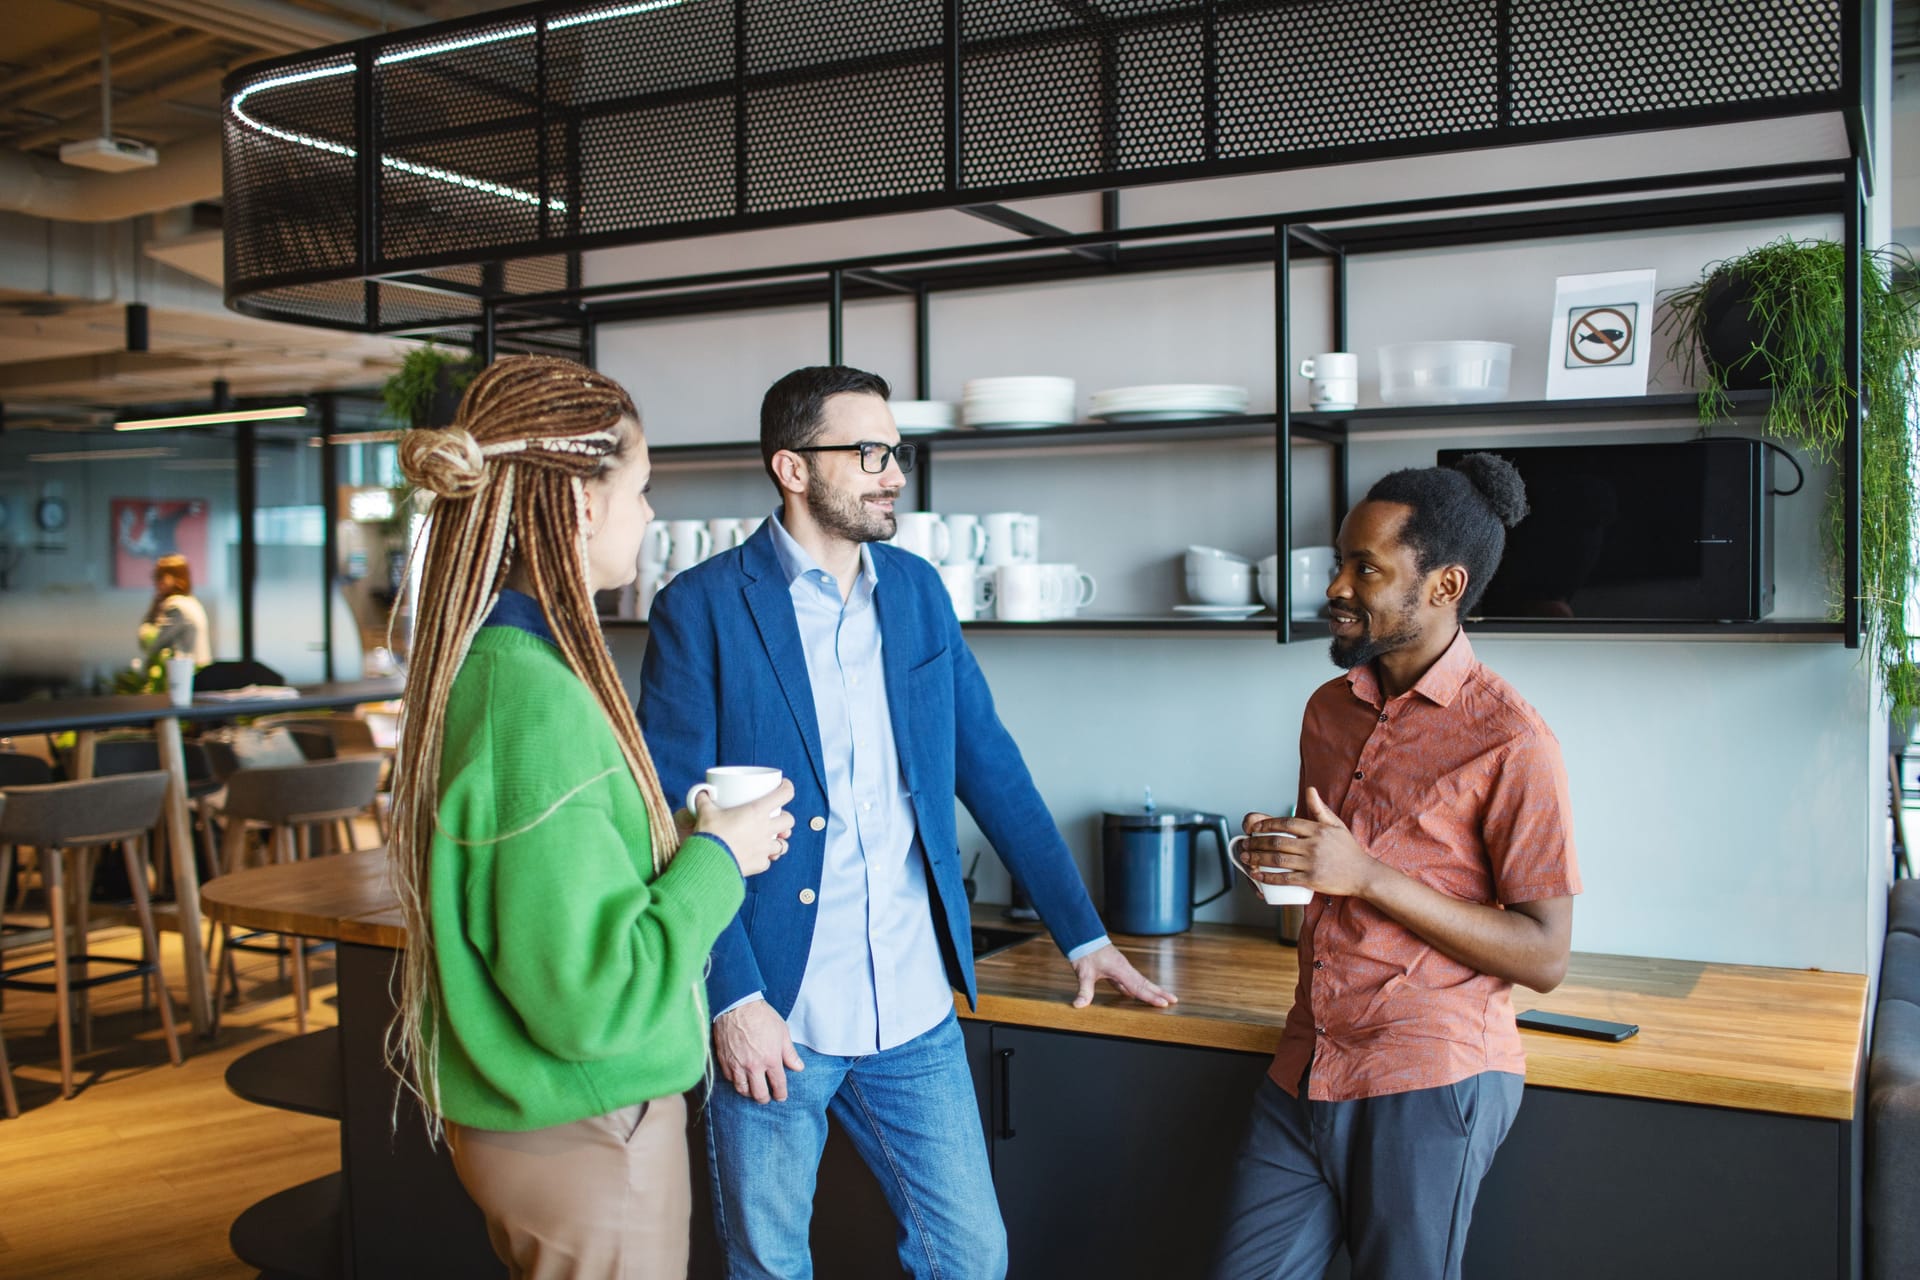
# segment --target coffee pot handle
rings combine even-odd
[[[1220,865],[1220,888],[1208,897],[1195,899],[1191,904],[1195,907],[1204,906],[1225,895],[1233,887],[1232,873],[1229,863],[1229,835],[1227,819],[1220,815],[1206,815],[1209,821],[1204,830],[1215,839]]]

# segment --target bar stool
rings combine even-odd
[[[44,784],[54,780],[52,766],[40,757],[10,752],[0,752],[0,788]],[[0,839],[0,894],[4,894],[17,868],[18,881],[14,905],[16,912],[24,906],[28,889],[28,868],[24,857],[16,861],[14,847]]]
[[[130,978],[151,979],[172,1064],[181,1065],[182,1055],[160,966],[160,955],[147,888],[149,832],[157,824],[170,776],[160,771],[6,789],[6,806],[0,810],[0,844],[32,844],[40,856],[52,920],[54,958],[0,970],[0,988],[55,992],[64,1099],[73,1095],[73,1019],[79,1012],[83,1037],[90,1045],[91,1023],[86,994],[95,986]],[[97,850],[116,843],[122,847],[142,941],[142,956],[138,961],[87,953],[87,889]],[[53,969],[53,983],[23,975]],[[119,970],[95,975],[90,970],[99,964]]]
[[[371,805],[383,762],[377,756],[353,756],[278,767],[238,770],[227,778],[223,870],[229,874],[243,869],[248,859],[249,832],[263,831],[270,860],[281,864],[304,860],[311,856],[314,832],[318,829],[322,845],[332,845],[334,834],[329,824],[343,823],[347,848],[357,849],[349,819]],[[249,945],[264,933],[244,934],[236,940],[230,926],[221,926],[221,958],[214,966],[213,1017],[216,1031],[222,1007],[222,987],[230,976],[237,991],[237,975],[231,955],[235,949],[265,951],[292,957],[297,1031],[306,1032],[308,992],[305,940],[295,935],[283,935],[286,948]]]

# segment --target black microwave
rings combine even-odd
[[[1493,620],[1555,618],[1615,621],[1757,621],[1771,612],[1774,601],[1771,467],[1766,446],[1754,439],[1710,438],[1681,443],[1596,445],[1440,451],[1438,461],[1447,466],[1468,452],[1492,452],[1514,464],[1525,483],[1530,515],[1508,532],[1505,555],[1472,616]]]

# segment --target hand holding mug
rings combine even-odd
[[[695,814],[695,829],[720,840],[731,850],[744,876],[760,874],[787,851],[794,818],[784,807],[794,798],[793,784],[776,769],[749,767],[722,767],[708,770],[707,780],[695,785],[687,794],[687,808]]]
[[[1232,859],[1260,886],[1268,901],[1303,903],[1315,892],[1331,896],[1364,897],[1380,865],[1322,799],[1314,787],[1306,791],[1307,817],[1278,817],[1250,812],[1243,821],[1244,834],[1229,845],[1244,844],[1244,852]],[[1268,888],[1286,888],[1306,895],[1275,899]]]

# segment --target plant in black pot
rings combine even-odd
[[[478,370],[472,356],[443,349],[430,341],[407,352],[400,368],[382,385],[382,396],[385,407],[392,418],[408,427],[442,427],[452,423],[462,394]]]
[[[1817,461],[1831,465],[1839,456],[1850,399],[1858,395],[1861,406],[1861,608],[1867,653],[1879,667],[1889,703],[1904,711],[1920,707],[1920,679],[1907,626],[1907,605],[1915,575],[1915,451],[1912,424],[1916,346],[1920,344],[1920,283],[1912,256],[1898,246],[1862,254],[1862,386],[1847,386],[1841,344],[1845,325],[1844,248],[1838,242],[1786,238],[1709,265],[1700,281],[1667,295],[1662,330],[1670,335],[1669,357],[1698,388],[1702,426],[1730,417],[1733,390],[1770,390],[1765,432],[1797,445]],[[1837,488],[1827,494],[1827,559],[1837,582],[1844,506]]]

